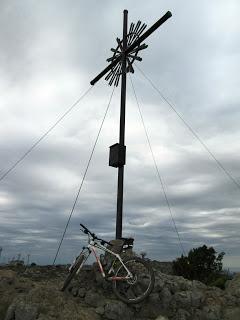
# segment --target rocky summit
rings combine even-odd
[[[0,267],[0,320],[101,320],[105,319],[114,320],[148,320],[152,319],[161,320],[240,320],[240,274],[236,275],[233,280],[227,282],[225,291],[214,287],[209,287],[198,281],[190,281],[183,278],[161,272],[156,262],[153,266],[156,278],[154,290],[146,300],[136,305],[127,305],[117,299],[113,294],[110,283],[104,281],[95,267],[86,267],[71,283],[67,292],[60,292],[61,286],[67,274],[67,266],[42,266],[26,267],[22,266],[10,267]]]

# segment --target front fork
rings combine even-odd
[[[87,260],[89,256],[91,253],[90,249],[86,247],[83,247],[82,250],[79,255],[73,262],[69,269],[70,273],[72,269],[77,262],[80,257],[83,256],[84,258],[76,273],[77,274],[79,273],[83,265]]]

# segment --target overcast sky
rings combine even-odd
[[[0,105],[1,115],[0,138],[0,174],[4,173],[89,87],[89,83],[106,65],[106,59],[111,56],[110,48],[116,46],[116,37],[122,36],[122,13],[125,8],[129,10],[129,22],[135,22],[139,19],[150,26],[168,10],[174,15],[147,39],[148,49],[141,52],[143,61],[138,64],[203,140],[216,157],[240,184],[240,107],[240,80],[239,76],[240,64],[240,4],[238,0],[186,1],[172,0],[133,1],[27,0],[0,0]],[[4,261],[20,253],[24,256],[31,253],[31,260],[40,263],[51,263],[67,220],[112,90],[102,79],[79,104],[0,184],[0,244]],[[185,250],[205,244],[213,246],[218,252],[225,251],[225,266],[233,268],[240,267],[239,237],[240,221],[240,191],[215,163],[212,158],[140,73],[136,70],[133,80],[158,166]],[[127,163],[125,170],[123,236],[134,236],[136,251],[146,251],[150,259],[171,260],[182,254],[178,241],[156,172],[131,87],[128,80],[126,124]],[[109,146],[118,141],[119,101],[120,87],[115,93],[77,205],[59,255],[58,263],[70,262],[84,243],[84,239],[79,230],[79,223],[85,223],[91,230],[110,241],[115,235],[117,169],[108,166]]]

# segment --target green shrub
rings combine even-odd
[[[221,289],[225,289],[225,285],[226,281],[227,281],[231,278],[228,275],[224,274],[221,275],[221,273],[215,280],[209,283],[210,286],[214,286],[219,288]]]
[[[217,280],[222,270],[222,260],[224,255],[224,251],[217,255],[217,253],[213,247],[207,247],[205,244],[201,247],[195,248],[190,250],[187,256],[182,256],[173,261],[173,269],[175,274],[182,276],[190,280],[198,280],[203,282],[209,284]]]

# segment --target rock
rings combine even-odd
[[[156,318],[162,310],[160,298],[158,293],[152,293],[147,300],[146,299],[143,308],[135,311],[139,312],[141,310],[140,314],[145,317],[148,318]]]
[[[220,306],[216,305],[212,305],[214,306],[204,306],[202,310],[203,312],[203,319],[210,320],[218,320],[222,319],[221,314]]]
[[[195,289],[203,290],[207,288],[207,286],[203,283],[199,281],[195,280],[193,280],[192,283],[192,287]]]
[[[160,315],[154,320],[168,320],[168,318],[164,316]]]
[[[39,313],[38,306],[36,305],[30,304],[20,303],[16,305],[15,312],[15,316],[14,320],[33,320],[37,319]]]
[[[4,320],[36,320],[39,314],[39,310],[37,305],[27,304],[22,301],[18,301],[11,305],[8,309]]]
[[[17,293],[21,293],[28,292],[28,288],[27,288],[23,286],[16,286],[15,289]]]
[[[174,299],[179,307],[180,308],[185,308],[187,309],[191,307],[192,303],[192,295],[191,291],[181,291],[183,292],[179,292],[175,293],[174,298]]]
[[[56,318],[55,317],[47,316],[42,314],[36,319],[39,320],[56,320]]]
[[[14,283],[16,276],[16,272],[15,272],[11,270],[0,270],[0,283],[2,286],[7,285],[12,285]]]
[[[186,279],[182,278],[184,277],[179,277],[178,282],[178,289],[181,291],[185,291],[192,290],[193,288],[192,281],[190,281]]]
[[[14,320],[15,318],[15,311],[16,307],[13,303],[7,310],[4,320]]]
[[[172,295],[170,291],[166,286],[165,289],[164,287],[160,294],[160,301],[163,308],[165,311],[168,308],[170,303],[172,299]]]
[[[104,311],[104,307],[100,306],[99,308],[98,306],[95,310],[96,313],[100,315],[103,315],[105,310]]]
[[[197,308],[201,306],[204,298],[203,293],[200,291],[193,290],[195,291],[191,292],[191,305],[192,307],[196,307]]]
[[[185,320],[190,319],[190,313],[188,311],[181,309],[179,309],[175,317],[175,320]]]
[[[154,302],[153,304],[149,298],[149,300],[144,302],[141,309],[137,311],[138,310],[136,310],[139,315],[145,319],[154,319],[159,316],[159,314],[163,315],[164,314],[164,310],[161,306],[161,304],[159,300],[158,303]]]
[[[84,288],[79,288],[78,291],[78,295],[80,298],[84,298],[86,294],[86,289]]]
[[[77,297],[79,292],[79,289],[77,287],[73,287],[71,290],[71,294],[75,297]]]
[[[179,283],[176,281],[169,281],[168,280],[167,285],[171,293],[174,294],[180,290]]]
[[[102,275],[99,271],[94,269],[95,273],[95,278],[96,282],[99,287],[102,287],[105,281],[105,280],[102,276]]]
[[[162,278],[156,277],[155,280],[155,285],[153,291],[154,292],[160,292],[164,287],[164,282]]]
[[[143,304],[141,303],[137,303],[139,304],[134,304],[131,306],[133,310],[137,313],[139,313],[141,311],[142,307]]]
[[[104,317],[105,315],[106,319],[115,320],[123,320],[121,319],[128,320],[133,320],[133,311],[129,309],[127,305],[120,301],[111,301],[106,304],[105,308]]]
[[[54,319],[63,320],[69,320],[67,319],[76,320],[100,320],[99,315],[96,314],[93,308],[83,308],[80,304],[75,302],[78,298],[74,299],[70,296],[61,292],[53,287],[51,288],[44,286],[31,290],[28,294],[24,296],[20,296],[16,299],[15,299],[7,312],[9,316],[6,320],[34,320],[39,319],[50,320]]]
[[[88,291],[85,296],[85,302],[89,305],[93,307],[97,307],[102,306],[105,304],[104,301],[104,297],[95,292],[92,291]]]
[[[157,293],[153,293],[149,296],[149,300],[150,304],[159,304],[160,300],[159,298],[159,294]]]
[[[228,308],[224,310],[223,316],[224,320],[239,320],[240,318],[240,307],[237,307],[233,308]]]
[[[230,294],[235,296],[239,298],[240,298],[240,273],[239,273],[237,274],[236,274],[232,280],[228,281],[227,280],[226,287],[226,292],[230,293]]]
[[[229,293],[225,293],[224,298],[225,296],[226,304],[226,305],[232,307],[237,305],[238,301],[237,297],[233,296]],[[239,304],[240,306],[240,303]]]

